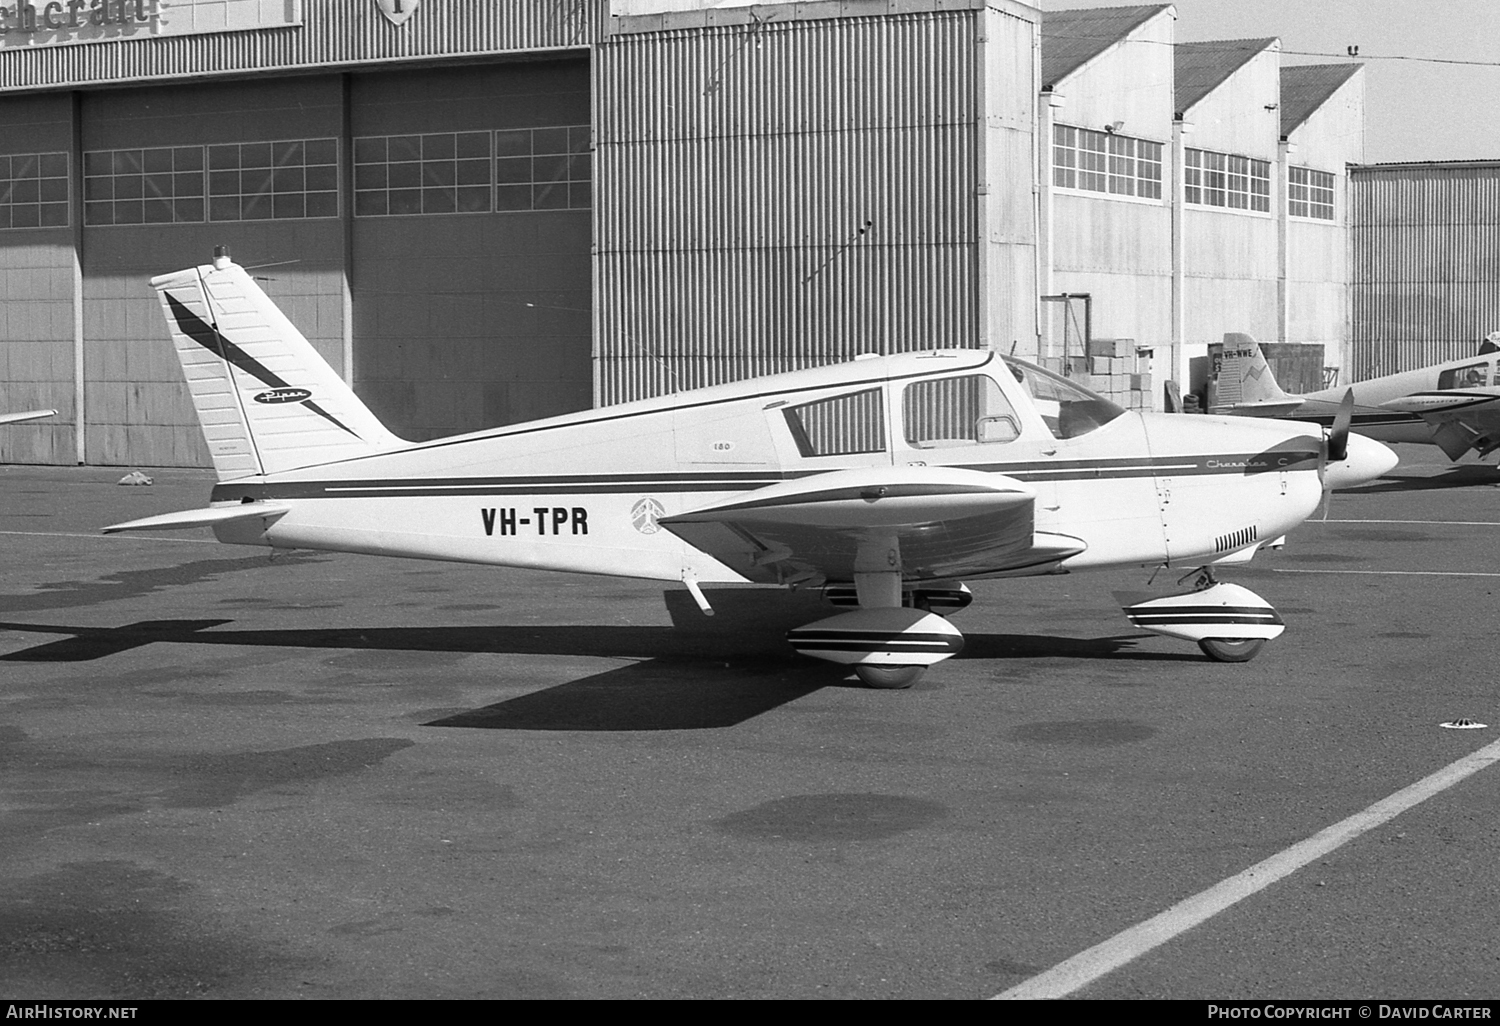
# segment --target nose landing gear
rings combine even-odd
[[[1195,642],[1210,659],[1223,662],[1244,662],[1254,657],[1267,641],[1280,635],[1285,629],[1284,623],[1273,607],[1258,595],[1241,586],[1217,581],[1209,567],[1199,570],[1192,591],[1155,598],[1135,594],[1115,593],[1128,620],[1137,627],[1167,636]]]

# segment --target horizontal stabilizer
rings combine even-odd
[[[1271,418],[1286,417],[1296,412],[1304,403],[1300,398],[1289,397],[1285,399],[1274,399],[1237,403],[1219,412],[1239,416],[1247,416]]]
[[[144,531],[171,530],[201,527],[211,527],[261,518],[268,521],[278,518],[287,512],[287,507],[266,503],[247,503],[238,505],[183,511],[155,516],[105,527],[102,534]]]
[[[57,411],[49,409],[27,411],[18,413],[0,414],[0,424],[6,424],[15,423],[50,417],[56,415]]]

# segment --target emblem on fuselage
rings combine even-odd
[[[393,24],[399,27],[411,18],[419,4],[420,0],[376,0],[376,4],[382,14]]]
[[[308,389],[287,387],[273,389],[253,395],[253,401],[263,404],[277,404],[301,402],[311,398],[312,394]]]
[[[658,518],[665,514],[665,509],[658,501],[650,497],[645,497],[636,502],[632,508],[630,515],[632,524],[640,533],[648,535],[658,533],[661,529],[658,523]]]

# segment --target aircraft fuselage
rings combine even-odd
[[[220,484],[212,493],[215,506],[271,502],[287,511],[267,527],[240,521],[215,528],[222,541],[674,580],[690,577],[702,582],[779,581],[775,564],[727,566],[662,528],[659,521],[759,488],[845,469],[937,465],[999,475],[1035,488],[1035,531],[1080,540],[1083,551],[1012,573],[1083,569],[1107,565],[1205,562],[1280,536],[1315,510],[1323,489],[1318,472],[1322,433],[1302,424],[1126,412],[1078,438],[1056,439],[1002,361],[985,351],[962,351],[868,361],[765,379],[748,395],[744,386],[726,386],[421,444],[399,451]],[[1017,437],[995,442],[912,443],[899,394],[908,384],[985,373],[1009,396]],[[782,411],[869,390],[879,403],[867,411],[872,451],[807,454]]]

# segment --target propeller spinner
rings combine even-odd
[[[1323,459],[1319,469],[1321,482],[1325,492],[1325,517],[1326,513],[1326,495],[1331,491],[1354,487],[1376,479],[1395,467],[1397,460],[1396,454],[1381,443],[1357,434],[1351,434],[1350,428],[1355,402],[1352,388],[1345,393],[1339,405],[1332,424],[1325,436],[1323,446]]]

